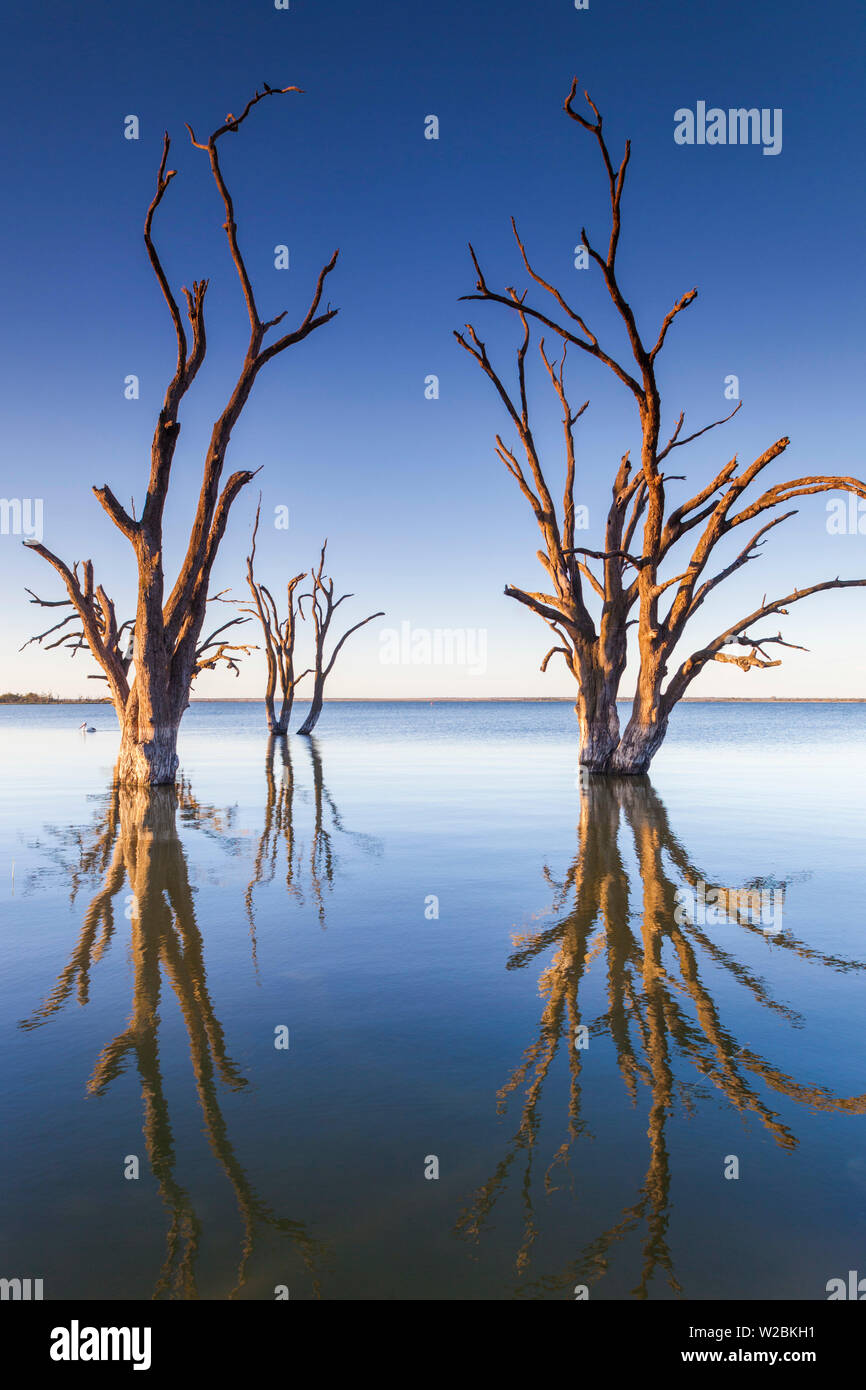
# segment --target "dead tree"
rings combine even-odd
[[[247,559],[247,581],[255,607],[241,611],[257,617],[263,630],[267,668],[267,681],[265,695],[267,726],[271,734],[280,736],[287,735],[296,687],[305,676],[312,673],[312,667],[296,676],[294,666],[294,653],[297,611],[295,605],[295,589],[308,573],[303,571],[287,582],[287,616],[281,623],[273,596],[265,585],[257,582],[254,573],[256,539],[260,516],[261,500],[260,496],[253,530],[251,551]],[[275,695],[278,680],[280,685],[281,703],[279,717],[275,712]]]
[[[262,99],[301,89],[265,87],[248,101],[239,117],[232,115],[202,144],[187,126],[194,148],[205,151],[225,212],[224,228],[245,301],[249,322],[249,337],[243,363],[229,399],[214,424],[206,454],[200,494],[183,564],[167,598],[163,561],[163,520],[173,458],[180,429],[179,409],[202,364],[206,351],[204,303],[208,280],[193,281],[193,290],[182,289],[193,336],[190,346],[181,312],[152,238],[153,218],[176,171],[167,168],[170,140],[166,132],[155,193],[145,216],[144,239],[148,257],[168,308],[177,343],[177,361],[154,432],[147,492],[140,518],[125,509],[107,485],[92,491],[134,549],[138,570],[138,593],[133,648],[124,654],[113,605],[102,586],[94,583],[92,562],[84,562],[81,575],[41,543],[28,542],[61,575],[82,636],[108,684],[122,732],[118,774],[124,784],[156,784],[173,782],[178,762],[176,744],[180,720],[189,703],[191,683],[199,672],[232,655],[218,636],[231,622],[203,642],[201,637],[211,572],[235,498],[254,475],[243,469],[220,484],[232,432],[248,400],[258,373],[270,360],[308,336],[338,313],[328,305],[319,313],[325,282],[336,263],[337,251],[320,271],[310,305],[299,326],[266,343],[266,335],[286,317],[287,310],[266,321],[261,318],[239,242],[233,203],[220,164],[219,143],[225,135],[237,133],[250,112]]]
[[[814,475],[770,485],[748,502],[742,496],[790,443],[781,437],[747,467],[740,469],[736,456],[686,501],[669,506],[663,462],[673,452],[732,418],[740,404],[725,417],[683,436],[681,412],[665,444],[656,361],[674,319],[696,299],[697,289],[688,290],[667,313],[655,338],[643,336],[619,283],[616,261],[630,141],[618,166],[611,159],[598,110],[586,93],[593,120],[575,110],[576,79],[563,106],[568,116],[596,139],[609,186],[611,226],[606,252],[597,251],[582,228],[582,245],[599,272],[626,334],[633,362],[624,364],[612,356],[562,293],[533,267],[513,219],[512,228],[526,274],[554,302],[543,309],[527,303],[528,290],[491,290],[471,245],[477,291],[462,298],[507,306],[521,326],[516,389],[508,389],[472,324],[455,336],[492,382],[516,432],[525,461],[497,435],[496,451],[529,503],[545,543],[537,553],[553,592],[533,592],[508,584],[504,592],[543,618],[557,639],[540,666],[545,671],[553,654],[561,654],[578,685],[576,708],[580,731],[580,763],[597,772],[641,773],[647,769],[666,732],[671,711],[710,661],[735,662],[743,671],[781,664],[764,650],[768,645],[791,646],[780,634],[754,633],[762,619],[786,614],[790,605],[822,590],[866,585],[866,579],[830,579],[757,604],[754,610],[682,660],[665,686],[665,677],[687,625],[717,585],[760,554],[766,533],[796,513],[793,508],[764,521],[739,552],[710,577],[703,576],[718,543],[738,528],[802,495],[842,489],[866,497],[866,484],[856,478]],[[634,472],[626,452],[612,480],[612,497],[601,545],[595,550],[576,545],[574,492],[576,469],[574,428],[589,402],[573,409],[565,385],[566,354],[570,345],[605,365],[631,393],[637,406],[641,438],[640,465]],[[539,354],[563,412],[565,483],[561,518],[547,482],[529,416],[526,363],[533,328],[547,330],[562,342],[561,356],[553,361],[540,337]],[[628,632],[636,625],[640,661],[631,718],[621,734],[616,702],[628,654]],[[691,555],[675,560],[671,577],[662,577],[662,566],[679,541],[692,535]],[[661,598],[673,594],[662,613]]]
[[[346,599],[351,598],[353,594],[345,594],[334,600],[334,580],[323,574],[327,541],[322,546],[318,568],[311,571],[313,586],[311,593],[299,596],[299,609],[303,618],[302,599],[309,599],[314,630],[315,655],[314,686],[310,709],[304,722],[298,731],[302,734],[311,734],[319,718],[323,704],[325,682],[331,671],[342,647],[353,633],[377,617],[384,616],[384,612],[377,612],[360,621],[346,631],[336,644],[329,660],[325,661],[325,645],[334,610]]]

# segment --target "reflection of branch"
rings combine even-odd
[[[325,928],[324,887],[333,888],[335,873],[339,860],[333,845],[333,830],[352,840],[367,854],[381,854],[381,842],[374,837],[347,829],[336,804],[324,780],[321,752],[317,739],[310,734],[308,744],[314,779],[314,823],[309,857],[311,885],[316,902],[321,926]],[[325,812],[330,816],[331,828],[326,825]]]
[[[591,1242],[565,1272],[532,1285],[536,1293],[560,1288],[572,1280],[596,1281],[607,1271],[609,1249],[637,1227],[644,1226],[642,1271],[633,1296],[646,1299],[654,1275],[661,1270],[675,1293],[680,1291],[667,1241],[671,1177],[665,1127],[679,1090],[673,1062],[677,1054],[713,1085],[735,1110],[756,1115],[783,1150],[796,1148],[797,1138],[755,1090],[749,1074],[792,1101],[826,1112],[866,1113],[866,1096],[836,1097],[826,1087],[798,1082],[740,1043],[725,1024],[701,974],[701,955],[745,988],[759,1005],[798,1027],[800,1015],[772,998],[766,984],[689,920],[677,924],[677,880],[694,886],[705,881],[671,830],[664,807],[646,778],[593,778],[581,799],[578,851],[564,881],[558,883],[546,868],[545,876],[554,893],[553,912],[561,914],[552,926],[517,936],[506,968],[523,969],[539,954],[553,953],[538,982],[545,1002],[536,1039],[497,1096],[502,1111],[512,1093],[523,1092],[521,1121],[503,1160],[457,1223],[462,1234],[478,1239],[505,1187],[516,1157],[525,1154],[523,1179],[524,1235],[515,1262],[519,1274],[527,1269],[535,1228],[532,1194],[532,1156],[539,1139],[541,1091],[564,1037],[570,1074],[567,1134],[547,1170],[546,1189],[555,1165],[567,1164],[575,1141],[588,1130],[581,1112],[581,1050],[573,1046],[574,1030],[581,1020],[578,990],[597,959],[607,956],[607,1012],[585,1022],[590,1037],[610,1036],[627,1094],[635,1104],[640,1088],[648,1090],[649,1165],[636,1203],[625,1209],[621,1219]],[[630,901],[630,883],[618,842],[623,824],[632,835],[643,894],[638,925]],[[741,910],[744,890],[716,889],[730,924],[768,940]],[[775,943],[831,968],[862,969],[866,963],[821,956],[785,935]]]
[[[336,808],[324,786],[321,755],[317,742],[311,734],[309,738],[310,754],[314,776],[314,825],[309,858],[311,885],[317,905],[320,924],[324,930],[326,924],[323,891],[324,882],[332,889],[336,862],[336,857],[333,850],[331,831],[326,828],[324,821],[324,806],[328,804],[335,827],[342,829]]]
[[[101,808],[95,825],[86,828],[50,826],[46,828],[56,843],[56,848],[47,852],[70,885],[69,902],[73,905],[83,883],[92,880],[106,871],[114,852],[117,828],[117,792],[113,788],[107,796],[98,798]],[[71,849],[77,857],[77,862],[70,863],[67,853]],[[46,847],[40,841],[30,846],[45,851]]]
[[[202,812],[185,783],[178,787],[120,788],[112,805],[118,808],[116,843],[105,883],[92,901],[74,957],[43,1007],[23,1027],[44,1023],[64,1005],[77,974],[85,983],[80,1002],[86,1002],[86,981],[96,923],[109,915],[112,899],[128,882],[132,907],[132,955],[135,973],[131,1016],[125,1029],[105,1047],[96,1062],[87,1090],[101,1095],[134,1058],[143,1090],[145,1140],[151,1168],[170,1216],[166,1256],[154,1296],[196,1298],[195,1261],[202,1227],[187,1192],[175,1179],[176,1153],[158,1053],[160,988],[163,974],[174,992],[186,1026],[196,1089],[210,1146],[232,1186],[244,1226],[242,1252],[233,1297],[244,1284],[257,1230],[265,1224],[292,1239],[319,1294],[315,1265],[320,1249],[301,1223],[278,1217],[254,1190],[232,1146],[218,1100],[218,1081],[237,1092],[248,1084],[227,1051],[222,1027],[215,1013],[206,978],[202,937],[197,922],[185,853],[175,825],[178,805],[194,817]]]
[[[254,902],[254,890],[257,885],[272,881],[276,868],[277,857],[281,842],[285,846],[286,888],[289,895],[302,902],[301,888],[296,881],[300,871],[300,860],[295,861],[293,812],[294,776],[288,740],[285,736],[272,735],[268,741],[266,760],[266,788],[265,821],[256,852],[253,873],[245,893],[245,906],[250,927],[253,961],[258,973]],[[277,748],[280,753],[282,771],[279,781],[275,778],[274,764]]]
[[[20,1025],[29,1030],[47,1021],[51,1015],[61,1009],[69,997],[77,980],[78,984],[77,995],[79,1004],[84,1005],[89,1002],[89,979],[91,966],[102,956],[110,941],[114,931],[113,899],[123,886],[125,871],[122,852],[118,843],[106,877],[104,887],[93,898],[87,910],[78,943],[69,964],[62,972],[54,989],[43,1005]],[[100,940],[96,939],[100,924],[103,928]]]
[[[256,956],[255,890],[258,885],[272,883],[281,849],[284,854],[286,890],[289,896],[303,904],[302,872],[305,852],[296,828],[294,815],[295,775],[288,738],[277,735],[269,739],[265,765],[266,789],[264,823],[257,847],[252,874],[244,895],[255,963]],[[381,854],[381,842],[374,837],[346,828],[337,805],[324,780],[321,750],[316,739],[311,736],[304,743],[309,752],[313,776],[312,799],[313,821],[307,861],[310,888],[322,929],[326,927],[325,890],[332,889],[339,861],[334,845],[334,832],[355,843],[367,854]],[[279,780],[275,774],[276,750],[279,750],[282,771]],[[308,793],[301,788],[300,797],[305,801]]]

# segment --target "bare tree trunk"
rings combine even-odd
[[[616,774],[636,775],[647,772],[653,757],[661,745],[667,731],[670,708],[663,698],[661,688],[666,668],[660,655],[655,653],[641,663],[631,713],[620,742],[612,757],[609,770]]]
[[[152,729],[150,739],[142,740],[125,723],[122,731],[121,742],[117,764],[117,775],[122,785],[160,785],[174,782],[179,761],[177,751],[178,721]]]
[[[575,708],[579,726],[579,763],[592,772],[606,772],[620,740],[620,724],[616,701],[616,681],[606,680],[600,671],[581,679]]]
[[[118,711],[121,727],[121,742],[115,774],[121,785],[149,786],[173,783],[178,766],[177,739],[182,715],[188,703],[185,693],[191,681],[191,673],[184,679],[184,672],[178,672],[174,683],[168,665],[158,652],[147,652],[142,658],[137,676],[132,685],[125,707]],[[144,625],[137,623],[137,632]]]
[[[312,734],[320,716],[323,706],[324,678],[321,672],[317,671],[310,708],[306,718],[298,731],[299,734]]]
[[[668,715],[655,707],[645,708],[636,700],[632,715],[609,764],[611,773],[632,775],[646,773],[667,732]]]
[[[282,695],[279,714],[276,713],[275,700],[275,691],[269,685],[265,693],[265,707],[267,727],[270,737],[283,738],[288,734],[288,727],[294,696],[294,687]]]
[[[288,720],[292,705],[293,691],[282,696],[279,716],[275,709],[275,691],[270,684],[270,672],[269,681],[265,694],[265,701],[266,721],[269,734],[272,738],[279,737],[285,737],[288,731]]]

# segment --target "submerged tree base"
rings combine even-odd
[[[668,725],[668,714],[660,711],[655,719],[642,712],[633,715],[622,733],[614,699],[605,712],[600,715],[597,710],[590,717],[579,701],[575,707],[578,718],[580,733],[579,765],[592,774],[633,776],[647,773],[653,758],[664,740]]]
[[[179,760],[177,752],[178,725],[171,725],[155,731],[152,739],[139,743],[124,731],[115,772],[117,783],[126,786],[140,787],[169,785],[175,782]]]
[[[652,760],[665,738],[668,721],[666,716],[661,716],[652,723],[630,722],[613,755],[609,769],[612,774],[629,776],[647,773]]]
[[[580,700],[575,706],[580,732],[580,746],[579,761],[581,766],[594,773],[604,773],[609,770],[612,758],[620,740],[619,720],[614,699],[606,712],[601,714],[596,710],[589,713]]]

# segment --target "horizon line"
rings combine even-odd
[[[410,703],[423,704],[502,703],[551,703],[574,704],[574,697],[556,696],[349,696],[345,697],[325,697],[324,703]],[[697,696],[681,698],[677,703],[866,703],[866,696],[782,696],[750,697]],[[27,700],[24,696],[9,692],[12,698],[0,699],[0,708],[7,706],[53,704],[77,704],[88,703],[111,705],[111,700],[107,697],[89,699],[83,696],[52,697],[36,700]],[[263,697],[224,696],[220,697],[193,697],[189,704],[208,703],[239,703],[264,704]],[[634,695],[618,697],[616,703],[633,703]],[[297,704],[309,703],[300,697]]]

